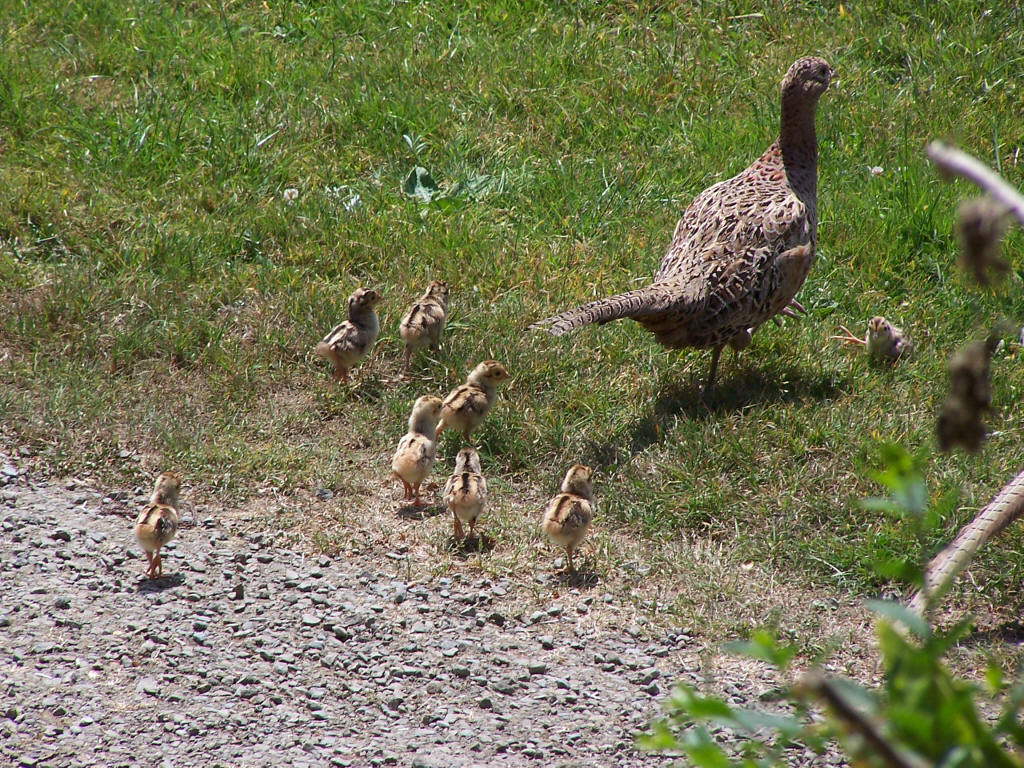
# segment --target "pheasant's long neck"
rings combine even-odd
[[[780,145],[784,148],[811,150],[816,158],[817,144],[815,129],[815,122],[816,100],[810,100],[806,97],[802,98],[798,95],[783,97],[781,107],[780,134]]]
[[[815,125],[815,104],[802,101],[784,99],[782,105],[782,116],[778,143],[785,172],[793,190],[809,208],[811,213],[812,225],[816,223],[816,197],[818,152]]]

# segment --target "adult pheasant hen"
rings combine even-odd
[[[531,329],[544,329],[557,336],[582,326],[631,317],[653,333],[659,342],[669,348],[712,348],[712,360],[705,391],[713,384],[721,351],[727,344],[738,351],[746,347],[758,326],[796,304],[794,297],[807,276],[813,260],[817,235],[817,144],[814,113],[820,96],[826,91],[835,72],[822,58],[806,57],[793,62],[781,85],[781,126],[778,139],[751,165],[734,177],[711,186],[693,200],[677,224],[667,252],[651,285],[580,306],[532,324]]]

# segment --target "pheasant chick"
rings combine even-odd
[[[408,424],[409,432],[401,438],[392,460],[393,476],[404,484],[404,500],[411,500],[415,506],[421,506],[420,487],[432,469],[436,455],[435,428],[441,412],[441,399],[435,396],[421,396],[414,404]]]
[[[848,335],[830,337],[847,343],[858,344],[865,347],[871,360],[894,362],[912,353],[913,349],[912,343],[904,331],[891,323],[881,316],[875,316],[868,322],[867,333],[863,339],[856,336],[845,326],[839,326]]]
[[[459,539],[464,537],[463,523],[468,523],[470,531],[470,537],[474,535],[475,525],[486,501],[487,483],[481,472],[481,462],[478,454],[473,448],[462,448],[456,457],[454,470],[443,490],[444,499],[454,518],[454,536]]]
[[[495,401],[497,385],[511,379],[510,375],[501,363],[493,360],[489,360],[480,363],[469,375],[466,383],[455,388],[443,401],[441,412],[441,420],[436,429],[437,436],[446,427],[451,427],[462,431],[465,439],[469,443],[471,431],[481,424]]]
[[[154,489],[149,502],[140,512],[136,520],[134,532],[146,555],[148,564],[146,572],[146,577],[152,579],[162,577],[162,559],[159,550],[175,537],[179,524],[179,517],[176,509],[181,478],[176,473],[164,472],[157,477]]]
[[[570,467],[561,485],[561,492],[557,494],[548,502],[543,516],[542,529],[555,544],[566,549],[569,572],[575,572],[573,561],[573,553],[587,534],[596,508],[592,486],[592,470],[586,466],[577,464]]]
[[[316,354],[330,360],[334,366],[332,382],[341,381],[347,384],[349,371],[370,352],[376,341],[380,330],[379,321],[375,308],[382,298],[381,294],[372,289],[358,288],[348,299],[347,320],[336,325],[315,348]]]
[[[405,370],[408,371],[413,351],[426,346],[437,348],[446,318],[446,306],[449,290],[447,282],[434,280],[427,288],[420,300],[411,306],[400,322],[399,333],[405,344]]]

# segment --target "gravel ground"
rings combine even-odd
[[[612,595],[566,590],[536,606],[514,584],[458,574],[421,585],[402,582],[394,559],[311,556],[265,534],[230,536],[207,510],[201,510],[164,552],[164,579],[150,582],[142,578],[145,561],[132,536],[132,516],[146,498],[141,488],[104,495],[71,482],[49,481],[21,471],[14,460],[0,454],[0,666],[3,682],[0,710],[0,762],[16,765],[195,766],[333,765],[468,766],[648,766],[671,761],[636,751],[632,736],[654,717],[671,681],[684,680],[702,688],[702,649],[689,635],[616,621]],[[771,670],[751,671],[723,688],[733,702],[753,702],[776,685]],[[810,754],[793,753],[793,765],[808,763]]]

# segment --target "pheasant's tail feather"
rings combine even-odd
[[[627,318],[636,319],[665,311],[686,297],[667,285],[657,283],[650,286],[594,301],[536,322],[528,326],[528,330],[546,330],[556,337],[582,326],[594,324],[603,324],[616,320]]]
[[[927,568],[925,579],[926,588],[916,594],[910,604],[910,609],[920,615],[932,603],[946,591],[956,577],[970,562],[976,552],[984,543],[1004,529],[1024,513],[1024,470],[1008,483],[1000,492],[982,511],[975,519],[965,526],[950,544],[931,560]]]

